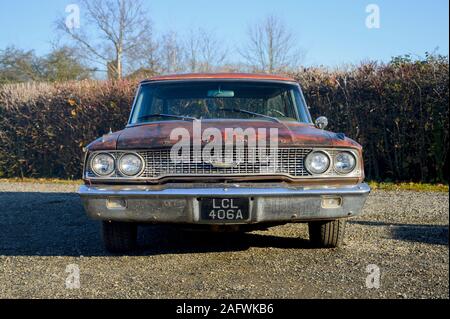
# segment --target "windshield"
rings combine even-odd
[[[152,83],[142,84],[137,96],[129,124],[138,124],[156,121],[190,120],[199,119],[253,119],[273,121],[297,121],[310,123],[311,119],[298,86],[292,84],[278,83],[237,82],[225,81],[220,82],[212,81],[205,82],[163,83]]]

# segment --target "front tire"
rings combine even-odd
[[[102,225],[103,241],[106,250],[112,253],[120,253],[129,252],[136,248],[137,238],[137,225],[132,223],[115,222],[109,221],[104,221]]]
[[[334,248],[342,246],[344,235],[345,237],[346,220],[340,219],[339,220],[327,221],[321,221],[311,222],[308,224],[309,228],[309,235],[311,243],[316,247],[325,248]]]

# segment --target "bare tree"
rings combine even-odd
[[[211,72],[221,67],[227,56],[227,51],[222,42],[217,39],[214,35],[215,32],[200,28],[195,32],[191,30],[185,43],[185,49],[188,68],[191,72]]]
[[[272,15],[268,15],[265,19],[253,26],[249,26],[248,31],[248,44],[242,50],[238,50],[242,57],[252,66],[258,71],[270,73],[283,72],[291,68],[298,66],[299,60],[302,58],[303,54],[296,44],[296,40],[291,31],[286,26],[281,19]]]
[[[199,67],[200,63],[199,51],[200,49],[200,44],[196,33],[191,29],[188,35],[184,44],[185,48],[186,56],[187,69],[188,67],[189,71],[193,73],[198,72]]]
[[[253,72],[255,69],[251,67],[247,64],[240,62],[232,62],[228,63],[225,63],[221,65],[217,68],[217,72],[236,73],[246,73]]]
[[[80,29],[72,28],[68,27],[63,19],[57,22],[57,28],[69,36],[78,46],[86,59],[95,63],[100,63],[107,68],[109,76],[115,79],[120,79],[124,71],[124,64],[127,60],[134,61],[139,58],[143,58],[148,52],[153,50],[152,31],[152,27],[146,11],[143,8],[141,0],[80,0],[84,8],[83,23]],[[97,37],[91,35],[98,35]]]
[[[173,31],[170,31],[163,35],[159,41],[158,52],[158,58],[159,66],[158,71],[161,73],[180,73],[186,71],[186,56],[182,41],[179,38],[177,33]]]

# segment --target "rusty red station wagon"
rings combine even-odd
[[[216,231],[250,231],[290,223],[308,223],[311,243],[319,247],[337,247],[342,243],[347,218],[360,214],[370,190],[364,179],[362,147],[341,133],[334,133],[324,130],[328,122],[324,116],[313,122],[299,84],[293,79],[284,76],[249,74],[187,74],[181,75],[157,76],[141,82],[134,101],[128,124],[124,130],[103,136],[86,147],[83,178],[86,183],[79,190],[86,212],[92,218],[103,221],[103,238],[106,249],[112,252],[124,252],[134,249],[137,241],[137,228],[139,224],[172,224]]]

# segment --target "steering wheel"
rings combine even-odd
[[[280,111],[278,110],[272,109],[274,110],[270,110],[271,114],[273,112],[278,114],[278,115],[282,117],[286,117],[286,115]]]

